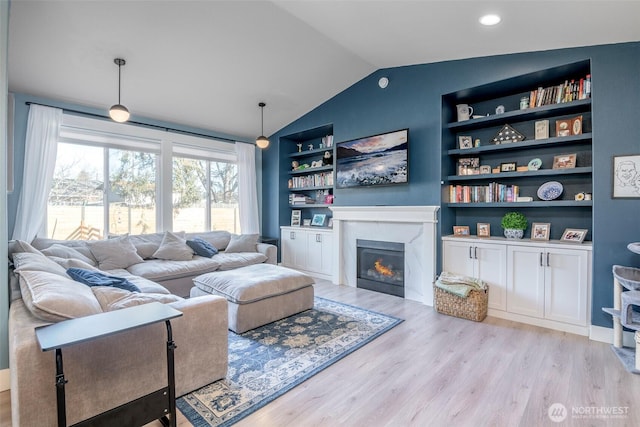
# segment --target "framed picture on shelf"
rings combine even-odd
[[[544,139],[550,138],[549,137],[549,120],[540,120],[535,122],[535,140]]]
[[[550,223],[532,223],[531,234],[531,240],[549,240],[550,232]]]
[[[326,218],[326,214],[314,214],[311,222],[311,226],[317,226],[321,227],[324,226]]]
[[[578,135],[582,134],[582,116],[578,116],[572,119],[571,120],[571,135]]]
[[[333,218],[329,218],[327,226],[329,228],[333,228]]]
[[[587,229],[575,229],[567,228],[563,233],[562,238],[561,236],[561,241],[565,242],[578,243],[582,243],[585,238],[588,231]]]
[[[552,169],[556,169],[575,168],[576,166],[576,154],[565,154],[561,155],[554,156],[554,160]]]
[[[515,162],[508,162],[504,163],[501,163],[500,166],[500,172],[512,172],[516,171],[517,163]]]
[[[303,222],[303,226],[305,226],[306,227],[311,225],[311,219],[304,219]]]
[[[301,224],[301,210],[292,210],[291,215],[291,226],[300,226]]]
[[[635,155],[617,156],[613,156],[613,171],[614,175],[613,180],[613,198],[640,198],[640,154]]]
[[[492,170],[491,166],[487,165],[481,165],[479,168],[480,175],[481,174],[489,174],[493,171]]]
[[[458,159],[458,175],[472,175],[479,174],[479,169],[480,157],[475,157],[473,158],[462,158]]]
[[[453,232],[454,236],[468,236],[470,235],[469,226],[453,226]]]
[[[459,136],[458,138],[459,144],[459,148],[462,149],[468,149],[473,147],[472,137],[470,136]]]
[[[572,123],[572,119],[559,119],[561,120],[556,120],[556,137],[560,137],[569,136],[571,135]]]
[[[477,237],[484,238],[489,238],[490,236],[490,224],[488,223],[477,223]]]

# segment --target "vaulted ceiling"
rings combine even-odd
[[[121,1],[11,0],[8,67],[10,91],[46,97],[105,110],[117,102],[118,70],[112,59],[120,56],[128,61],[122,69],[122,102],[134,115],[207,129],[251,140],[260,133],[260,100],[268,103],[264,111],[266,136],[271,134],[378,69],[482,56],[640,40],[640,1],[536,1],[532,0],[472,1],[367,0],[353,1],[186,1]],[[494,27],[482,27],[477,19],[488,11],[502,15],[502,22]]]

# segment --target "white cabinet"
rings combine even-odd
[[[508,250],[508,274],[507,278],[508,288],[508,310],[516,313],[582,326],[587,324],[589,270],[589,255],[587,251],[574,249],[515,246],[509,245]]]
[[[298,269],[316,277],[332,280],[332,264],[333,234],[331,229],[318,229],[298,227],[281,227],[281,262],[283,266]]]
[[[514,241],[501,238],[481,239],[477,238],[443,237],[443,270],[478,278],[489,283],[489,314],[493,316],[584,335],[588,335],[589,321],[591,253],[591,244],[574,245],[555,241],[547,242],[538,242],[525,239]]]
[[[478,241],[449,240],[443,242],[443,270],[480,279],[486,282],[489,286],[489,299],[488,304],[489,308],[500,310],[506,310],[506,246],[502,244],[495,244]]]

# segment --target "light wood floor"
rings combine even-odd
[[[431,307],[378,293],[320,282],[316,285],[316,295],[399,317],[405,322],[300,385],[237,424],[245,426],[484,426],[640,426],[640,376],[626,373],[607,344],[591,341],[584,337],[493,318],[477,323],[438,314]],[[572,416],[573,408],[578,411],[627,411],[622,417],[590,417],[579,419]],[[570,413],[563,423],[553,423],[548,416],[548,408],[555,403],[562,403]],[[9,392],[0,394],[0,426],[10,426]],[[191,426],[179,413],[178,426]]]

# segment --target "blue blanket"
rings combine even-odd
[[[134,292],[140,292],[140,289],[134,284],[125,278],[108,275],[98,271],[76,268],[69,268],[66,272],[74,280],[90,286],[110,286]]]

